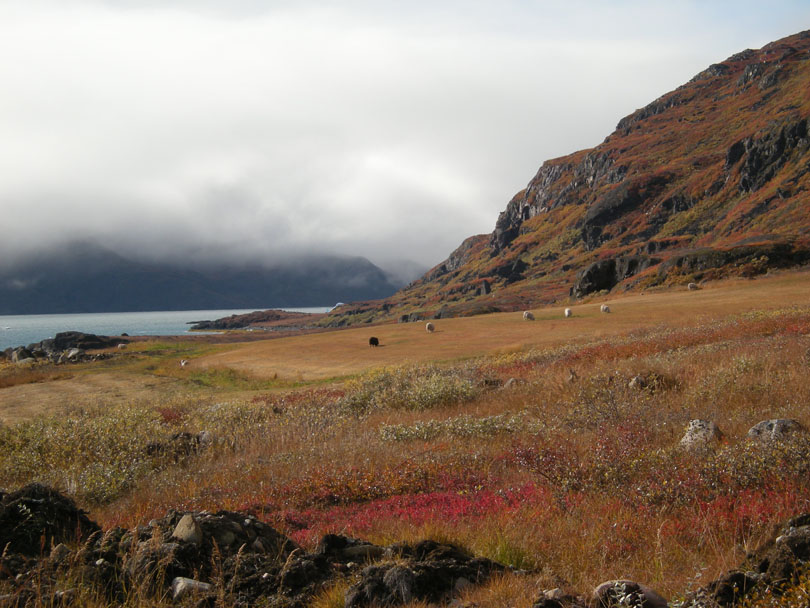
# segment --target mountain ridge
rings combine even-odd
[[[499,215],[491,234],[468,237],[448,258],[381,304],[359,303],[331,321],[340,324],[389,318],[429,318],[537,306],[612,289],[641,289],[737,275],[752,276],[770,268],[797,265],[810,260],[810,128],[810,30],[771,43],[758,50],[747,49],[705,69],[688,82],[619,120],[616,129],[597,146],[545,161],[524,189],[514,195]]]
[[[130,259],[100,246],[86,243],[73,243],[63,248],[39,254],[0,270],[0,315],[99,312],[129,312],[173,310],[231,309],[327,306],[339,301],[359,300],[384,297],[397,290],[384,272],[365,258],[317,255],[293,259],[268,267],[259,262],[240,264],[225,262],[193,266],[179,262],[173,263],[147,262]]]

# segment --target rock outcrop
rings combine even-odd
[[[52,605],[75,597],[75,589],[59,588],[67,570],[116,604],[135,591],[143,596],[169,596],[180,603],[191,597],[198,606],[212,606],[224,599],[227,605],[244,607],[269,605],[290,608],[303,608],[315,594],[338,579],[354,573],[359,581],[346,592],[346,606],[397,605],[413,600],[441,601],[467,585],[480,583],[506,567],[483,558],[477,558],[454,546],[428,541],[382,547],[361,540],[333,534],[325,535],[314,552],[307,552],[291,540],[252,515],[228,511],[210,512],[170,512],[164,517],[132,529],[116,527],[104,532],[67,498],[49,488],[35,484],[8,495],[0,494],[0,542],[6,549],[0,557],[0,580],[13,579],[16,590],[11,606],[39,606],[43,598]]]

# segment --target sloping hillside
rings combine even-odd
[[[709,67],[682,86],[625,117],[599,146],[545,162],[525,189],[515,195],[498,218],[493,233],[468,238],[449,258],[383,303],[366,303],[343,309],[333,323],[407,316],[414,318],[468,314],[538,305],[609,289],[646,288],[664,284],[678,284],[732,275],[752,276],[772,268],[805,263],[810,257],[810,140],[807,133],[810,104],[810,30],[753,50],[746,50]]]

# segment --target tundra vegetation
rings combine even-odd
[[[37,480],[73,497],[102,528],[133,527],[171,511],[232,510],[255,516],[309,550],[327,533],[339,533],[381,544],[428,539],[453,543],[476,555],[514,567],[511,571],[457,592],[462,605],[531,607],[545,588],[587,592],[605,580],[628,579],[642,582],[674,601],[742,563],[747,553],[772,535],[775,525],[810,509],[810,439],[798,433],[788,441],[761,442],[748,439],[747,430],[764,419],[791,418],[810,428],[810,306],[798,300],[698,320],[689,326],[674,324],[664,315],[652,326],[539,347],[509,348],[474,357],[377,367],[341,380],[279,384],[211,377],[214,387],[187,382],[187,390],[124,402],[75,403],[57,415],[41,415],[0,428],[0,487],[10,491]],[[714,420],[724,435],[718,446],[699,452],[682,449],[680,441],[691,419]],[[749,608],[806,602],[810,569],[780,598],[763,592],[746,600]],[[311,600],[315,606],[341,607],[352,573]],[[139,373],[146,373],[151,350],[131,347],[120,357],[137,357]],[[171,605],[170,598],[135,596],[128,599],[131,606]],[[197,437],[206,430],[206,445],[175,442],[178,437]],[[154,358],[157,368],[180,375],[165,359]],[[597,303],[594,315],[607,324],[625,314],[600,315]],[[0,594],[13,591],[13,581],[0,581]],[[105,604],[87,594],[84,605]]]

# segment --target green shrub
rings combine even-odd
[[[501,433],[537,433],[541,428],[541,423],[536,420],[529,420],[524,412],[517,414],[505,414],[482,417],[463,415],[444,420],[434,420],[420,421],[410,425],[383,425],[379,430],[381,438],[386,441],[431,440],[441,436],[447,436],[463,438],[492,436]]]
[[[447,369],[432,365],[421,365],[376,369],[349,383],[346,396],[340,401],[341,407],[357,415],[361,415],[376,409],[403,409],[419,411],[468,401],[476,397],[479,392],[471,378],[472,374],[463,369]]]

